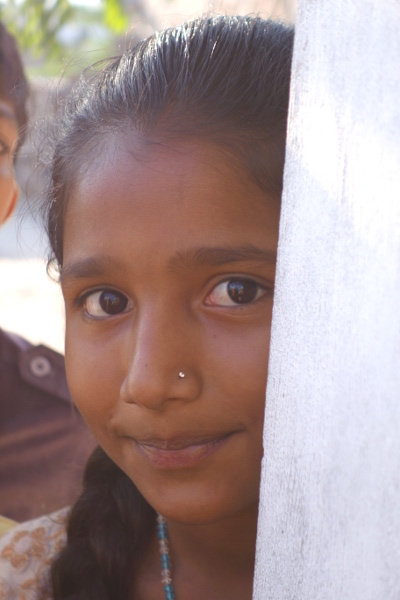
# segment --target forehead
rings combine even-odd
[[[240,169],[228,154],[210,144],[185,142],[169,144],[147,142],[127,135],[110,138],[74,187],[74,192],[68,203],[65,222],[64,253],[88,253],[99,252],[101,241],[107,239],[109,251],[116,252],[123,246],[137,253],[153,252],[162,246],[166,254],[177,246],[177,237],[182,248],[187,244],[220,243],[222,238],[225,244],[234,245],[237,238],[243,243],[268,237],[272,246],[278,241],[279,203],[262,191],[244,169]]]

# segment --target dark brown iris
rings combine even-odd
[[[258,286],[255,282],[248,280],[240,280],[236,281],[232,281],[228,283],[228,293],[231,299],[235,302],[239,304],[245,304],[250,302],[254,300],[257,294]]]
[[[124,311],[127,305],[128,301],[124,295],[117,292],[109,291],[104,291],[100,297],[100,304],[103,311],[110,315],[118,314]]]

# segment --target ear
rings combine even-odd
[[[4,219],[3,223],[6,222],[13,213],[15,209],[19,196],[19,186],[14,182],[13,190],[12,195],[8,209]]]

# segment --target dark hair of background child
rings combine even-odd
[[[263,191],[281,200],[293,35],[293,27],[254,17],[206,17],[157,33],[111,61],[99,73],[84,76],[65,108],[63,119],[59,120],[51,162],[51,177],[44,213],[54,261],[61,267],[63,260],[63,219],[68,199],[75,184],[112,136],[130,129],[145,143],[167,143],[188,139],[212,143],[220,147],[230,161],[234,161],[253,177]],[[89,461],[85,472],[83,493],[73,508],[68,524],[68,543],[52,566],[53,599],[96,600],[126,600],[132,592],[135,569],[146,544],[155,530],[155,513],[127,476],[98,447]]]
[[[0,21],[0,97],[4,100],[9,101],[12,105],[14,109],[20,133],[18,142],[17,151],[22,144],[25,136],[27,121],[28,119],[26,105],[29,94],[29,87],[25,76],[21,59],[15,39],[9,34],[2,23]]]

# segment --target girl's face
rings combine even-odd
[[[14,179],[13,156],[18,138],[18,128],[14,110],[12,104],[0,98],[0,225],[11,215],[16,204],[18,196],[18,188]]]
[[[140,149],[127,137],[102,155],[77,186],[66,213],[62,283],[66,306],[66,364],[71,394],[102,448],[133,481],[150,504],[168,518],[187,523],[209,523],[245,511],[257,511],[258,501],[263,422],[279,217],[279,202],[263,193],[245,171],[232,164],[222,151],[205,144],[146,145]]]

